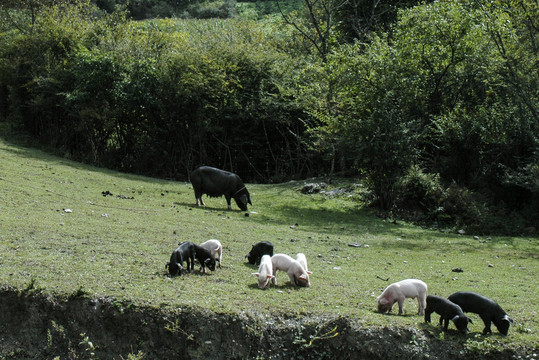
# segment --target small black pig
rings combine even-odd
[[[170,276],[182,275],[181,274],[184,268],[183,267],[183,262],[186,261],[187,265],[187,269],[188,273],[194,266],[195,251],[193,246],[194,244],[190,242],[183,242],[174,250],[170,258],[170,261],[166,264],[165,268],[168,268]]]
[[[458,330],[463,333],[468,331],[467,327],[468,323],[472,323],[472,320],[467,317],[458,305],[442,297],[433,295],[428,295],[426,301],[425,318],[425,322],[431,323],[431,318],[430,316],[433,311],[440,315],[440,326],[444,321],[443,330],[447,332],[449,320],[453,321]]]
[[[485,325],[483,332],[483,334],[492,333],[491,328],[491,321],[502,335],[507,335],[509,328],[513,321],[499,305],[493,300],[474,292],[460,291],[449,296],[450,301],[460,306],[464,312],[470,312],[479,314]]]
[[[193,243],[193,247],[195,254],[195,256],[199,262],[201,266],[201,270],[204,274],[206,271],[206,267],[208,267],[211,271],[215,271],[216,265],[216,261],[214,256],[212,256],[211,252],[208,250],[198,245],[194,244]]]
[[[262,241],[252,246],[252,248],[248,255],[246,255],[249,263],[255,265],[259,265],[262,257],[264,255],[274,256],[273,255],[274,248],[272,242]]]

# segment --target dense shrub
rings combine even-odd
[[[458,189],[474,194],[474,200],[450,196],[458,204],[468,204],[460,208],[462,217],[489,226],[516,210],[529,226],[539,217],[537,206],[539,193],[529,180],[537,167],[539,120],[536,106],[539,102],[538,71],[536,64],[538,34],[535,20],[539,14],[537,5],[523,1],[512,2],[496,1],[488,5],[447,0],[428,3],[402,11],[390,34],[374,34],[367,43],[355,43],[341,47],[328,58],[332,76],[333,105],[317,117],[322,125],[317,128],[321,143],[330,142],[365,174],[379,204],[387,210],[400,201],[408,202],[417,201],[415,208],[432,202],[428,195],[400,193],[398,188],[411,164],[416,164],[428,173],[439,174],[441,184],[454,183]],[[453,206],[446,203],[444,214],[454,215]],[[496,224],[492,229],[507,231]],[[475,214],[466,215],[467,210]]]
[[[274,36],[279,30],[258,28],[251,22],[228,22],[213,20],[201,22],[168,20],[138,23],[127,20],[121,12],[94,18],[91,6],[65,4],[60,7],[53,7],[42,13],[31,34],[10,37],[2,51],[0,71],[3,89],[8,92],[8,120],[47,144],[53,145],[69,157],[117,169],[161,177],[186,178],[188,172],[198,165],[208,164],[236,171],[248,181],[269,181],[308,174],[315,165],[300,138],[305,125],[298,119],[304,112],[293,100],[281,95],[279,82],[288,70],[294,71],[294,59],[275,46],[287,40]]]

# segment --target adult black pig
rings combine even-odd
[[[238,175],[230,172],[207,166],[203,166],[196,169],[191,173],[190,178],[195,193],[196,205],[204,205],[201,195],[206,194],[211,197],[216,197],[225,196],[229,210],[231,210],[231,198],[233,198],[238,206],[242,211],[247,211],[247,204],[252,205],[250,195],[244,184]]]
[[[501,334],[507,335],[510,326],[513,321],[495,301],[479,294],[473,292],[461,291],[448,296],[450,301],[460,306],[464,312],[470,312],[479,314],[485,325],[483,332],[483,334],[491,333],[491,323],[492,321]]]

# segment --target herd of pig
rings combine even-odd
[[[427,285],[423,281],[416,279],[406,279],[387,286],[380,296],[377,299],[378,307],[378,311],[382,313],[390,312],[395,302],[398,302],[399,312],[400,316],[403,312],[404,299],[408,298],[417,299],[419,307],[418,311],[418,315],[424,315],[425,322],[431,323],[431,314],[434,312],[440,315],[440,326],[443,322],[443,330],[447,331],[450,320],[460,332],[467,332],[468,323],[472,323],[471,319],[464,312],[469,312],[479,314],[484,323],[483,334],[491,333],[491,324],[493,323],[501,334],[507,335],[509,328],[513,321],[495,301],[479,294],[462,290],[451,295],[446,299],[442,297],[434,295],[427,295]]]
[[[424,316],[425,322],[431,323],[431,314],[434,312],[440,315],[439,323],[446,332],[451,320],[457,329],[463,333],[468,331],[468,324],[473,322],[465,313],[469,312],[479,314],[484,323],[483,334],[491,333],[492,322],[501,334],[507,335],[509,328],[513,321],[495,301],[474,292],[460,291],[450,295],[447,299],[434,295],[427,295],[428,288],[426,283],[417,279],[407,279],[388,285],[377,299],[378,311],[382,313],[390,312],[394,304],[398,304],[398,314],[402,315],[405,298],[418,299],[418,315]],[[297,286],[310,287],[309,275],[313,273],[308,270],[307,259],[303,253],[298,253],[295,259],[285,254],[273,254],[273,245],[269,242],[259,242],[253,246],[246,258],[251,265],[259,265],[258,271],[251,274],[257,278],[259,289],[266,289],[272,283],[276,286],[276,275],[279,270],[287,273],[291,284]],[[182,242],[172,254],[170,260],[166,265],[171,276],[181,275],[184,269],[188,272],[194,271],[194,258],[201,264],[201,271],[205,272],[206,266],[214,272],[217,261],[221,267],[223,249],[219,240],[211,239],[199,245],[189,242]],[[182,267],[185,260],[187,267]]]

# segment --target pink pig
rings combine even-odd
[[[424,315],[426,305],[427,285],[423,281],[415,279],[407,279],[389,285],[377,299],[378,307],[378,311],[382,313],[390,312],[395,302],[398,302],[399,310],[398,314],[402,316],[404,302],[405,298],[417,298],[419,306],[418,313],[420,315]]]
[[[260,289],[264,289],[269,286],[270,280],[274,278],[273,271],[272,261],[270,255],[263,255],[260,264],[259,269],[257,273],[252,273],[252,275],[258,278],[258,286]]]
[[[307,272],[304,268],[299,262],[288,255],[284,254],[276,254],[271,257],[273,268],[273,275],[276,275],[277,271],[280,270],[287,272],[291,283],[294,285],[299,286],[309,287],[310,285],[309,276]],[[271,280],[276,286],[276,279],[275,277]]]
[[[223,250],[222,245],[220,241],[215,239],[210,239],[199,245],[202,247],[208,250],[215,259],[215,260],[219,262],[219,267],[221,267],[222,258],[222,254]]]
[[[308,275],[311,275],[312,273],[312,272],[308,270],[307,261],[306,256],[302,253],[298,253],[296,257],[296,259],[300,264],[304,268]]]

